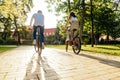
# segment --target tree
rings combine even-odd
[[[0,22],[4,24],[3,26],[4,28],[3,27],[4,31],[3,34],[4,36],[5,35],[4,37],[3,35],[3,40],[4,39],[6,39],[6,36],[7,35],[6,32],[8,32],[7,29],[8,27],[10,29],[14,27],[15,31],[16,34],[17,32],[18,36],[19,41],[18,39],[19,42],[20,40],[20,36],[19,35],[20,35],[18,29],[18,27],[21,27],[24,23],[27,17],[27,13],[30,9],[30,7],[34,6],[32,4],[32,0],[2,0],[0,4],[0,13],[1,11],[0,16]]]
[[[120,19],[119,15],[116,14],[112,9],[113,2],[112,4],[111,0],[93,0],[92,3],[92,11],[93,17],[92,15],[93,21],[92,25],[94,25],[93,33],[94,31],[95,35],[93,36],[95,39],[95,41],[98,41],[101,34],[103,33],[107,35],[107,36],[112,35],[110,36],[114,35],[115,36],[115,31],[119,31],[120,27],[119,29],[120,22],[119,24]],[[66,15],[68,15],[70,9],[70,11],[72,11],[76,12],[77,15],[80,22],[80,36],[82,36],[84,32],[85,33],[87,32],[89,34],[91,33],[91,29],[92,29],[90,25],[91,25],[90,20],[91,22],[90,7],[90,1],[86,0],[65,0],[67,1],[61,0],[44,0],[48,3],[49,7],[50,10],[50,6],[52,6],[54,2],[55,6],[54,4],[55,8],[55,10],[59,15],[61,12],[66,14],[62,21],[60,22],[62,23],[58,22],[58,23],[62,24],[60,26],[60,33],[64,39],[65,35],[65,31],[63,31],[63,28],[62,28],[67,17]],[[117,34],[116,38],[118,36]],[[113,33],[114,31],[114,34],[111,33]]]
[[[119,24],[120,26],[119,20],[120,22],[120,16],[119,18],[120,13],[119,15],[117,14],[116,13],[116,12],[112,10],[111,6],[111,2],[102,2],[101,0],[97,1],[94,0],[93,5],[93,12],[94,22],[94,26],[95,40],[98,41],[100,36],[102,33],[107,35],[107,37],[108,38],[109,38],[108,36],[110,35],[113,37],[115,37],[116,32],[117,33],[119,33],[114,31],[119,31],[120,27]],[[91,29],[89,25],[90,25],[89,20],[90,22],[90,10],[89,6],[86,6],[87,10],[86,11],[86,15],[85,22],[86,20],[85,25],[85,32],[86,30],[89,34],[91,31]],[[89,4],[89,3],[90,2],[86,3]],[[111,35],[115,35],[113,36]]]
[[[72,11],[76,13],[79,20],[80,26],[80,36],[82,40],[82,35],[84,23],[85,9],[85,0],[69,0],[65,1],[63,0],[45,0],[48,4],[49,9],[51,8],[49,7],[53,5],[54,2],[55,6],[55,10],[58,14],[61,13],[65,13],[66,14],[65,17],[63,18],[67,19],[67,16],[66,15],[67,15]],[[51,11],[52,11],[52,10],[48,10]]]

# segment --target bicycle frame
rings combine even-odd
[[[35,48],[36,51],[41,53],[42,49],[42,42],[40,30],[41,28],[40,27],[42,26],[37,26],[36,39],[36,44],[35,46],[34,44]]]
[[[77,30],[77,33],[74,29],[73,32],[72,30],[70,34],[69,34],[72,38],[71,37],[69,43],[70,41],[70,45],[72,45],[73,52],[77,54],[79,54],[79,53],[81,49],[81,41],[79,35]],[[68,49],[68,41],[66,44],[66,52]],[[75,35],[75,33],[76,33],[76,34]]]

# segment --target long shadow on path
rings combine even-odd
[[[48,63],[47,58],[38,56],[37,54],[37,56],[33,55],[27,66],[26,71],[26,76],[25,74],[24,80],[59,80],[58,74],[54,71],[54,69],[50,67]]]
[[[41,74],[40,69],[39,56],[35,56],[36,53],[34,53],[29,62],[26,69],[26,74],[24,78],[24,80],[35,80],[33,79],[38,80],[42,80],[40,78]]]
[[[60,80],[59,76],[55,71],[48,63],[48,61],[46,57],[42,57],[41,62],[42,68],[43,66],[44,76],[45,80]]]
[[[90,58],[97,60],[101,63],[112,66],[119,68],[120,68],[120,61],[110,60],[98,57],[89,55],[87,54],[80,54],[78,55]]]

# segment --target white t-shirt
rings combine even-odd
[[[113,2],[118,4],[120,1],[120,0],[113,0]]]
[[[38,26],[39,25],[44,26],[44,15],[41,13],[35,13],[33,16],[34,20],[34,24],[32,25]]]
[[[70,18],[71,26],[71,30],[76,29],[78,29],[79,23],[77,17],[72,17]]]
[[[70,20],[70,22],[77,21],[79,20],[75,17],[71,17]]]

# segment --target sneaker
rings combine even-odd
[[[33,41],[33,45],[35,45],[36,44],[36,40],[34,39]]]
[[[42,48],[43,50],[45,46],[43,42],[42,43]]]

